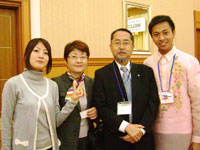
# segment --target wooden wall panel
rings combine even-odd
[[[200,11],[194,11],[194,29],[195,37],[194,35],[195,39],[195,55],[200,62]]]
[[[94,74],[95,70],[96,70],[110,63],[115,59],[111,58],[89,58],[87,69],[86,68],[85,74],[88,75],[88,76],[93,78],[94,76]],[[53,63],[51,72],[47,75],[46,76],[50,78],[58,76],[66,72],[67,70],[66,63],[65,65],[65,60],[61,58],[54,58],[53,61]],[[146,57],[141,57],[143,58],[131,58],[131,61],[137,64],[142,64],[145,58]]]

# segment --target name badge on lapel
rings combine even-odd
[[[132,103],[128,101],[123,101],[125,102],[118,102],[117,105],[117,115],[128,115],[132,113]]]
[[[174,97],[173,92],[160,92],[159,95],[161,103],[162,104],[174,103]]]

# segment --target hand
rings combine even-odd
[[[200,150],[200,143],[196,143],[192,142],[192,143],[189,150]]]
[[[84,91],[85,90],[81,89],[83,83],[81,82],[78,86],[77,88],[77,84],[75,80],[73,82],[73,89],[74,89],[73,93],[71,97],[72,101],[77,102],[78,101],[80,97],[84,95]]]
[[[87,116],[92,120],[96,119],[97,117],[97,111],[95,107],[90,108],[87,112]]]
[[[136,142],[133,138],[129,137],[131,136],[127,134],[128,135],[126,135],[120,138],[123,139],[125,141],[126,141],[132,144]]]
[[[144,128],[144,126],[137,124],[128,124],[125,129],[125,130],[132,139],[137,142],[140,140],[143,134],[141,130],[139,130]]]

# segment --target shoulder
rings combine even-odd
[[[20,82],[23,80],[21,80],[19,75],[16,76],[14,76],[10,78],[6,81],[5,85],[16,85]]]
[[[149,78],[151,78],[154,74],[152,68],[143,64],[133,64],[132,71],[132,73],[137,74],[138,74],[142,77],[146,79]]]
[[[147,65],[153,63],[151,62],[155,62],[157,53],[155,53],[153,54],[144,60],[144,64]]]
[[[182,61],[186,62],[190,61],[188,62],[194,62],[194,63],[198,62],[197,58],[189,54],[178,49],[176,50],[177,52],[177,56],[181,58]]]
[[[21,80],[19,75],[12,77],[5,82],[4,86],[3,91],[8,91],[9,92],[18,90],[21,85],[23,85],[22,82],[22,80]]]
[[[58,82],[62,81],[63,76],[64,78],[65,73],[61,75],[56,77],[52,78],[53,81]]]
[[[133,69],[135,69],[143,71],[152,71],[152,68],[144,64],[133,64]]]
[[[93,83],[94,79],[90,77],[86,76],[85,77],[85,81]]]
[[[57,83],[54,81],[50,79],[45,77],[48,81],[49,82],[49,86],[50,86],[57,89],[58,87]]]
[[[112,70],[113,66],[113,63],[111,63],[101,68],[96,70],[95,73],[95,74],[104,73],[110,70]]]

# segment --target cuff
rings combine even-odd
[[[143,136],[146,132],[144,129],[140,129],[143,134]]]
[[[130,123],[128,122],[124,120],[123,120],[121,124],[122,125],[120,125],[118,130],[124,133],[125,133],[125,130],[126,126]]]
[[[196,143],[200,143],[200,137],[198,136],[192,136],[192,142]]]
[[[76,102],[74,101],[70,98],[66,98],[65,100],[66,102],[69,101],[71,103],[76,105],[78,102],[77,100]]]

